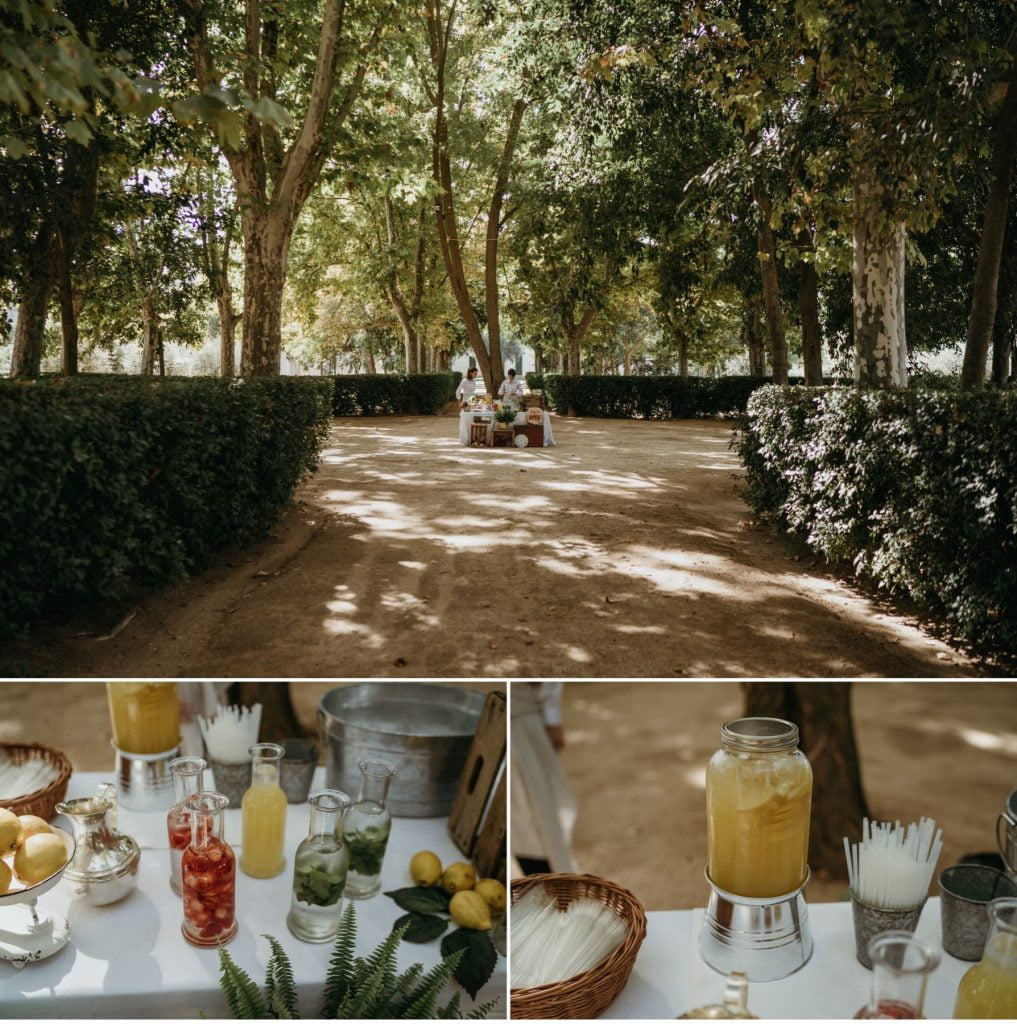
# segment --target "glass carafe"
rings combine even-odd
[[[242,799],[243,830],[240,866],[244,873],[256,878],[271,878],[282,872],[285,866],[285,830],[287,799],[279,784],[280,763],[284,753],[284,747],[271,743],[260,743],[248,748],[252,758],[252,782]]]
[[[1007,1019],[1017,1019],[1017,898],[1008,897],[991,901],[987,906],[989,929],[982,960],[967,971],[960,983],[953,1015],[955,1019]]]
[[[908,931],[887,931],[875,936],[869,943],[868,951],[873,967],[870,1001],[855,1014],[855,1019],[921,1019],[929,976],[939,963],[939,953],[917,939]]]
[[[182,931],[187,941],[199,946],[208,947],[228,943],[238,931],[235,913],[236,867],[234,852],[225,840],[223,828],[223,813],[229,802],[228,798],[218,793],[202,791],[187,797],[186,805],[191,817],[191,842],[182,855],[183,918]]]
[[[706,774],[708,829],[708,875],[715,887],[733,895],[750,898],[768,898],[792,894],[804,884],[808,875],[808,844],[813,772],[805,756],[797,749],[798,727],[788,721],[766,718],[745,718],[725,723],[721,733],[722,748],[711,757]]]
[[[378,760],[366,760],[359,763],[361,782],[358,800],[349,809],[344,819],[343,834],[350,853],[350,864],[345,894],[349,898],[360,899],[372,896],[380,889],[382,866],[391,828],[391,815],[386,806],[389,787],[396,772],[395,768],[386,762]]]
[[[346,885],[350,859],[349,851],[342,836],[343,819],[351,801],[345,793],[337,790],[323,790],[312,794],[309,799],[311,809],[308,835],[298,846],[294,860],[293,890],[287,924],[295,937],[308,942],[326,942],[334,938],[339,930],[342,911],[342,896]]]
[[[150,755],[170,751],[178,746],[180,738],[180,712],[176,682],[128,681],[106,683],[115,746],[120,750],[131,754]]]
[[[203,774],[207,766],[205,760],[199,757],[181,757],[170,761],[169,768],[173,780],[175,801],[167,814],[167,827],[171,864],[171,887],[179,896],[182,892],[181,863],[183,852],[191,842],[190,813],[186,805],[187,798],[203,789]]]

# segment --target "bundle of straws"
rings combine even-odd
[[[260,702],[250,708],[233,706],[220,707],[211,721],[199,716],[198,721],[210,759],[226,764],[242,764],[250,759],[249,748],[258,742],[262,709]]]
[[[571,902],[566,911],[561,911],[542,885],[534,885],[512,906],[512,988],[527,988],[567,980],[593,968],[607,958],[624,940],[628,930],[626,922],[608,907],[593,899],[579,899]]]
[[[39,791],[59,776],[59,768],[42,759],[31,757],[19,765],[5,752],[0,755],[0,800],[12,800]]]
[[[923,903],[927,896],[930,882],[942,848],[942,829],[936,830],[936,821],[923,817],[918,824],[912,823],[905,829],[899,824],[871,822],[866,818],[863,823],[863,837],[861,843],[851,844],[846,836],[844,842],[851,892],[862,903],[886,910],[911,909]]]

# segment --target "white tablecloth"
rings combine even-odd
[[[872,975],[855,958],[851,904],[844,902],[809,905],[814,945],[811,959],[799,972],[778,981],[750,983],[748,1006],[760,1018],[850,1018],[868,1001]],[[723,1000],[724,977],[704,964],[697,950],[704,910],[648,913],[648,931],[626,988],[604,1013],[604,1018],[673,1018],[689,1010]],[[958,984],[971,965],[943,952],[940,964],[929,981],[924,1010],[925,1018],[951,1018]],[[925,906],[916,935],[941,951],[940,900],[932,897]]]
[[[479,417],[488,417],[491,421],[491,428],[493,432],[494,420],[494,411],[468,411],[460,413],[459,430],[459,443],[463,446],[469,446],[470,426]],[[550,417],[547,410],[543,410],[544,440],[544,447],[555,445]],[[525,423],[525,413],[518,413],[515,423]]]
[[[71,929],[69,945],[52,957],[18,969],[0,960],[0,1017],[130,1017],[217,1018],[230,1016],[219,990],[218,950],[193,947],[182,938],[180,897],[171,891],[169,855],[163,813],[143,814],[121,809],[117,828],[133,836],[142,848],[138,888],[121,902],[103,908],[71,904],[63,882],[39,900],[39,906],[67,914]],[[235,962],[249,973],[261,989],[269,948],[262,934],[274,935],[290,956],[301,997],[299,1007],[303,1017],[316,1016],[332,944],[307,944],[295,938],[284,923],[290,904],[293,852],[307,831],[309,804],[288,806],[286,834],[287,867],[279,877],[256,881],[237,870],[237,935],[227,947]],[[383,871],[382,892],[411,885],[406,867],[412,854],[422,849],[432,850],[446,863],[463,858],[448,836],[445,819],[396,818],[393,825]],[[404,913],[382,894],[357,902],[358,953],[370,951],[391,931],[392,923]],[[425,944],[402,943],[398,954],[401,969],[421,961],[427,970],[440,960],[439,939]],[[500,956],[494,974],[478,995],[478,1003],[499,999],[496,1017],[505,1014],[506,960]],[[70,780],[68,798],[92,795],[100,781],[112,780],[112,774],[76,773]],[[225,837],[239,854],[241,833],[240,810],[226,811]],[[319,767],[314,785],[322,785],[324,769]],[[464,993],[463,1008],[474,1005]],[[0,912],[0,929],[4,923],[5,910]],[[55,822],[69,828],[66,818]]]

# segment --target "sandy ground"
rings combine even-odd
[[[700,421],[654,422],[556,419],[557,448],[525,451],[460,448],[454,420],[440,416],[337,420],[321,466],[270,538],[245,550],[222,555],[205,573],[142,600],[133,618],[114,637],[101,639],[130,609],[111,609],[102,624],[84,615],[0,650],[0,668],[6,675],[74,677],[507,677],[844,676],[928,677],[978,674],[970,662],[899,612],[883,609],[827,573],[785,540],[746,522],[728,424]]]
[[[74,682],[0,682],[0,703],[4,710],[0,718],[0,742],[38,742],[60,749],[68,756],[75,769],[81,771],[101,771],[113,768],[112,733],[104,683]],[[317,730],[315,710],[322,695],[335,687],[348,684],[335,681],[290,683],[294,706],[301,723],[309,735],[314,736]],[[485,693],[499,689],[504,691],[504,684],[478,682],[469,684],[443,683],[452,686],[465,686]]]
[[[581,806],[573,844],[581,868],[631,888],[651,910],[704,906],[707,890],[703,875],[706,857],[704,779],[706,762],[719,745],[720,723],[742,713],[742,695],[736,682],[600,683],[567,683],[563,709],[567,741],[562,760]],[[995,851],[995,821],[1009,792],[1017,787],[1017,683],[869,682],[854,685],[854,717],[866,794],[874,817],[916,822],[923,814],[935,818],[945,832],[941,869],[967,853]],[[844,898],[847,884],[813,877],[807,896],[814,901]]]

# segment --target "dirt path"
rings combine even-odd
[[[734,478],[738,461],[728,448],[730,426],[712,422],[555,421],[556,448],[526,451],[460,448],[452,418],[389,418],[338,420],[321,466],[269,540],[223,558],[202,575],[149,597],[119,634],[104,641],[81,635],[81,622],[38,630],[30,641],[0,651],[0,661],[18,674],[105,676],[420,676],[929,676],[974,674],[971,663],[900,616],[884,612],[761,528],[751,527]]]

